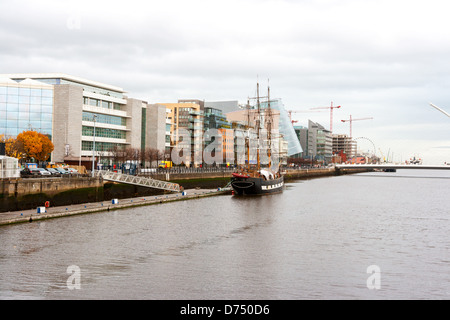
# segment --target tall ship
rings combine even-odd
[[[256,134],[256,161],[251,163],[250,155],[251,151],[250,144],[250,130],[248,130],[245,139],[245,146],[247,159],[245,165],[240,166],[232,173],[231,182],[231,186],[235,195],[261,195],[282,192],[284,187],[284,178],[280,172],[280,162],[277,164],[273,163],[272,158],[279,155],[273,154],[273,138],[272,134],[273,124],[273,112],[270,106],[270,86],[268,89],[268,93],[267,97],[259,97],[259,83],[257,83],[257,92],[256,103],[256,107],[253,109],[255,113],[254,117]],[[250,128],[250,102],[247,105],[247,127]],[[262,151],[267,152],[267,163],[263,164],[261,162]],[[267,108],[261,109],[261,98],[267,98]],[[266,149],[262,148],[262,142],[267,142]],[[262,129],[267,135],[262,135]]]

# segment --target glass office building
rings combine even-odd
[[[52,138],[53,118],[53,99],[54,93],[53,86],[37,81],[26,79],[19,82],[9,79],[0,79],[0,135],[5,135],[5,137],[15,137],[20,133],[27,130],[31,130],[38,131]]]
[[[115,150],[128,148],[137,149],[158,146],[159,150],[164,151],[166,118],[165,108],[154,105],[149,105],[144,101],[127,97],[123,88],[95,81],[61,73],[20,73],[18,74],[0,74],[0,135],[14,138],[20,133],[26,130],[33,130],[49,136],[55,146],[50,160],[56,163],[66,163],[72,165],[83,165],[89,170],[92,165],[92,158],[106,165],[110,165],[115,157]],[[160,110],[162,116],[158,118],[156,110]]]
[[[287,155],[290,156],[303,152],[303,150],[298,139],[297,135],[291,122],[288,114],[284,107],[284,106],[280,99],[271,100],[270,106],[273,110],[277,110],[279,113],[279,131],[283,138],[288,144],[288,148]],[[261,102],[261,108],[264,109],[268,108],[267,102]]]

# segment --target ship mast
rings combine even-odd
[[[257,172],[261,171],[260,170],[260,134],[261,114],[260,106],[259,87],[259,81],[257,84],[257,117],[256,121],[257,131]]]
[[[272,142],[271,139],[272,119],[272,113],[270,103],[270,86],[268,86],[268,104],[267,113],[268,113],[266,118],[267,124],[267,128],[268,148],[268,154],[269,166],[269,170],[271,167],[271,147]]]
[[[250,128],[250,101],[248,98],[247,105],[247,135],[246,140],[247,158],[247,167],[248,173],[250,170]]]

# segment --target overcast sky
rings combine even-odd
[[[396,161],[405,160],[415,155],[424,159],[424,164],[450,162],[450,118],[430,107],[430,101],[450,113],[450,25],[448,1],[386,0],[323,0],[305,1],[236,0],[220,1],[208,0],[122,1],[0,0],[0,73],[61,72],[121,87],[127,91],[129,96],[153,103],[192,98],[209,101],[236,100],[243,102],[254,95],[257,77],[264,91],[269,78],[272,97],[281,98],[287,110],[307,110],[311,108],[342,105],[334,110],[333,133],[349,133],[349,122],[343,123],[341,119],[373,117],[373,120],[353,121],[353,137],[366,137],[374,143],[378,154],[393,154]],[[293,118],[306,126],[308,118],[329,128],[329,112],[319,113],[294,113]],[[363,138],[359,145],[364,149],[374,148]]]

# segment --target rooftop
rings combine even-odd
[[[82,84],[101,88],[122,93],[126,93],[122,88],[94,81],[85,79],[80,77],[70,75],[62,73],[18,73],[16,74],[0,74],[0,79],[5,79],[3,78],[10,79],[63,79],[68,81],[75,82]]]

